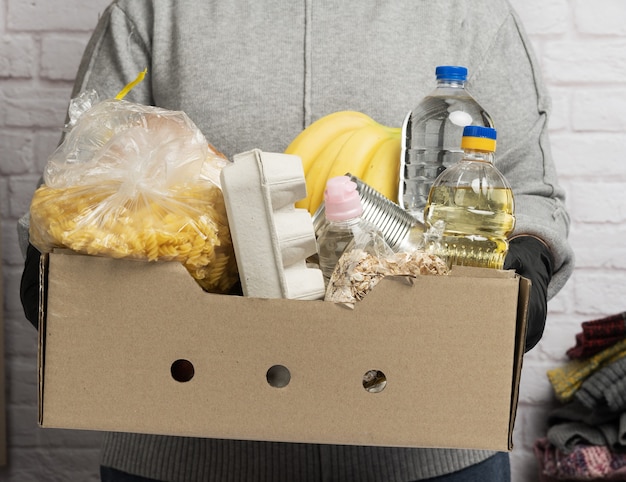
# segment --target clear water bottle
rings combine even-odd
[[[435,181],[431,189],[424,213],[426,225],[431,226],[440,220],[445,224],[438,254],[451,265],[475,266],[502,269],[508,246],[507,236],[513,231],[515,223],[513,194],[509,183],[499,170],[494,166],[494,155],[496,144],[496,131],[490,127],[469,126],[464,129],[462,144],[465,153],[461,161],[444,171]]]
[[[356,183],[347,176],[338,176],[328,180],[324,194],[325,214],[326,222],[321,229],[317,238],[319,265],[327,285],[341,255],[348,249],[359,247],[373,254],[379,255],[391,252],[380,231],[374,224],[362,218],[363,209]]]
[[[406,117],[403,127],[403,144],[400,169],[399,204],[419,221],[423,221],[423,213],[432,183],[443,170],[459,161],[462,157],[461,140],[464,126],[472,125],[494,127],[491,118],[466,89],[467,68],[459,66],[440,66],[436,68],[437,87],[421,101]]]

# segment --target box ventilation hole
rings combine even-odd
[[[362,383],[365,390],[371,393],[378,393],[382,391],[386,387],[387,381],[385,374],[379,370],[369,370],[364,374]]]
[[[290,372],[288,368],[282,365],[274,365],[267,370],[266,377],[267,381],[270,386],[277,388],[283,388],[287,386],[290,382],[291,376]]]
[[[189,361],[185,359],[178,359],[172,363],[171,368],[171,374],[173,379],[179,382],[187,382],[191,380],[195,374],[195,370],[193,364]]]

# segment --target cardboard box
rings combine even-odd
[[[179,263],[150,263],[59,253],[48,255],[41,274],[45,293],[40,322],[39,383],[39,423],[43,427],[117,431],[239,439],[393,446],[469,448],[510,451],[524,344],[526,310],[529,282],[508,271],[468,268],[455,270],[451,276],[385,279],[353,309],[331,302],[249,298],[205,293]],[[376,394],[364,389],[363,376],[372,369],[386,376],[386,387]],[[276,380],[267,375],[272,367],[279,372]]]

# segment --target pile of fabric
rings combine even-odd
[[[536,441],[534,449],[540,468],[540,478],[541,482],[574,481],[626,480],[626,312],[582,323],[582,331],[576,335],[576,344],[566,352],[569,360],[564,366],[547,371],[547,375],[560,405],[549,413],[547,435]]]

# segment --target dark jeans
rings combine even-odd
[[[510,471],[510,461],[508,453],[500,452],[495,455],[478,464],[448,475],[427,479],[430,482],[510,482],[511,478]]]
[[[130,474],[108,467],[100,466],[101,482],[158,482],[160,481]]]
[[[510,465],[508,453],[499,453],[494,456],[478,464],[455,473],[439,477],[428,479],[429,482],[510,482]],[[107,467],[101,467],[101,482],[159,482],[152,479],[146,478],[129,474]]]

